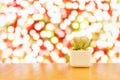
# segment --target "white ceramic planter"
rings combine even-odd
[[[87,51],[83,50],[71,50],[70,57],[70,65],[73,67],[90,67],[92,65],[91,60],[91,50],[85,50]]]

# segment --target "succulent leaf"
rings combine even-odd
[[[74,50],[87,49],[89,47],[90,43],[91,40],[84,36],[78,36],[74,37],[71,41],[71,45],[72,45]]]

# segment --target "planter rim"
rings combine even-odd
[[[90,49],[82,50],[84,49],[78,50],[69,50],[72,52],[87,52],[92,53],[93,51],[91,48]]]

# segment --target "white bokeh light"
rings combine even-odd
[[[33,35],[33,39],[36,40],[38,40],[40,38],[39,33],[38,35],[37,33]]]
[[[43,16],[42,14],[35,14],[37,13],[33,14],[32,18],[34,19],[32,20],[40,20],[44,17]]]
[[[7,39],[7,33],[3,32],[2,32],[0,36],[1,39]]]
[[[36,24],[35,24],[34,28],[37,30],[41,30],[44,26],[44,22],[40,22]]]
[[[14,27],[13,26],[9,26],[8,28],[8,32],[10,32],[10,33],[14,32]]]
[[[37,62],[42,63],[44,59],[42,56],[37,56]]]
[[[10,58],[7,58],[4,63],[11,63],[12,62]]]
[[[63,48],[63,44],[61,43],[59,43],[56,45],[57,49],[61,50]]]
[[[71,2],[67,2],[65,6],[65,7],[69,9],[72,8],[72,3]]]
[[[33,18],[29,18],[27,21],[27,24],[30,25],[34,23],[34,22]]]
[[[54,61],[58,61],[57,60],[59,57],[55,51],[52,51],[50,55]]]
[[[7,48],[7,44],[5,42],[1,41],[0,42],[0,48],[1,50],[5,50]]]
[[[36,43],[39,47],[40,46],[43,44],[43,40],[39,39],[39,41],[38,39]]]
[[[12,58],[11,62],[14,63],[19,63],[21,62],[17,59],[19,58],[13,57],[15,58]]]
[[[15,39],[14,38],[14,33],[9,33],[8,35],[8,39],[11,40]]]
[[[57,41],[59,41],[57,37],[52,37],[51,40],[51,42],[55,44],[59,42]]]
[[[79,8],[79,7],[78,3],[72,3],[72,8],[75,9]]]
[[[48,23],[46,26],[46,30],[50,30],[51,31],[55,30],[55,25],[51,23]]]

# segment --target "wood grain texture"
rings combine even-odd
[[[97,63],[92,65],[91,67],[87,68],[74,68],[69,65],[70,64],[64,63],[66,64],[49,63],[36,63],[32,64],[34,63],[28,64],[19,63],[15,64],[0,64],[0,80],[120,80],[120,64],[114,63],[113,65],[112,63],[106,64],[102,64],[98,63],[97,65]]]

